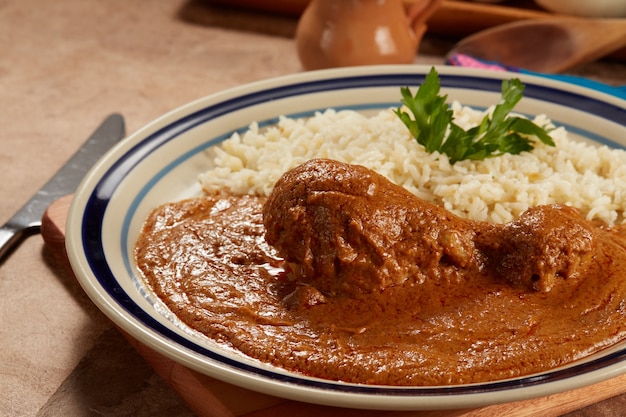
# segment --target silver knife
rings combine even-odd
[[[85,143],[57,173],[13,216],[5,224],[0,227],[0,264],[4,261],[10,252],[26,237],[40,232],[42,216],[49,205],[56,200],[75,191],[81,181],[88,171],[106,151],[125,136],[125,123],[123,117],[118,114],[109,115]]]

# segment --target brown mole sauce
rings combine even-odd
[[[218,342],[259,360],[296,372],[315,377],[358,383],[408,386],[474,383],[521,376],[554,368],[590,354],[626,338],[626,240],[621,226],[609,227],[594,226],[599,246],[583,278],[570,285],[557,285],[549,291],[538,291],[494,277],[493,273],[474,273],[458,282],[425,279],[418,284],[409,280],[376,291],[334,296],[326,296],[283,269],[284,263],[275,250],[266,243],[262,211],[266,198],[227,195],[202,197],[163,205],[154,210],[147,220],[136,247],[136,261],[147,282],[161,300],[186,324]]]

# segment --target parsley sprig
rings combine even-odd
[[[446,103],[447,95],[440,95],[440,82],[438,73],[433,67],[413,97],[409,87],[401,87],[402,105],[394,111],[407,127],[414,138],[430,153],[437,151],[448,156],[451,163],[466,159],[479,160],[504,154],[518,154],[524,151],[530,151],[534,148],[533,143],[535,138],[548,145],[555,146],[546,129],[525,118],[508,115],[522,98],[525,87],[519,79],[503,80],[501,89],[502,99],[495,107],[491,115],[486,115],[478,126],[465,130],[454,122],[453,112]]]

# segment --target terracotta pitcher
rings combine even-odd
[[[402,0],[311,0],[298,22],[296,33],[296,44],[299,57],[304,68],[308,70],[335,67],[360,65],[413,63],[421,39],[426,29],[426,21],[438,8],[442,0],[418,0],[407,10]]]

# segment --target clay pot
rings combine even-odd
[[[421,39],[426,29],[426,21],[439,7],[441,0],[416,0],[412,7],[407,10],[401,0],[311,0],[298,22],[296,33],[296,44],[299,57],[304,68],[308,70],[335,67],[381,64],[404,64],[413,62]]]

